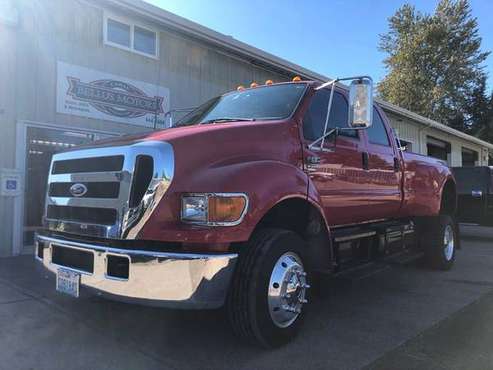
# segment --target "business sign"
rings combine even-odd
[[[164,87],[130,79],[74,65],[58,62],[57,67],[57,112],[85,117],[114,121],[151,127],[156,124],[161,127],[165,125],[165,114],[169,109],[169,89]]]

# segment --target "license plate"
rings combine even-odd
[[[56,275],[56,290],[74,297],[79,297],[80,278],[80,274],[76,272],[67,269],[59,268]]]

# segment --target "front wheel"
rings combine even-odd
[[[449,270],[452,266],[455,260],[455,255],[458,244],[458,239],[457,226],[452,217],[447,215],[441,215],[428,221],[422,236],[423,237],[422,241],[427,262],[432,267],[436,269]]]
[[[257,232],[245,246],[246,250],[241,253],[228,301],[227,308],[232,327],[236,334],[247,341],[259,344],[267,348],[280,346],[293,338],[299,330],[303,317],[303,307],[306,302],[306,291],[309,287],[303,260],[305,242],[295,233],[290,231],[277,229],[262,229]]]

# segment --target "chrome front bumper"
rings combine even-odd
[[[238,254],[201,254],[156,252],[110,248],[105,246],[68,241],[61,239],[37,235],[35,257],[49,271],[56,273],[58,268],[63,267],[80,273],[80,281],[82,286],[93,288],[100,294],[109,298],[123,301],[163,307],[196,309],[217,308],[223,305],[234,270]],[[82,253],[93,261],[92,272],[86,271],[54,262],[53,257],[54,246],[59,251],[66,248],[77,253]],[[111,256],[128,259],[128,278],[110,276],[108,268],[108,260]]]

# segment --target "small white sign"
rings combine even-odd
[[[168,88],[140,81],[133,80],[119,76],[61,62],[57,62],[57,112],[67,114],[98,119],[107,120],[150,127],[156,126],[161,127],[165,126],[165,114],[169,109],[169,99],[170,93]]]
[[[21,195],[21,175],[20,171],[9,169],[0,169],[0,196],[17,196]]]

